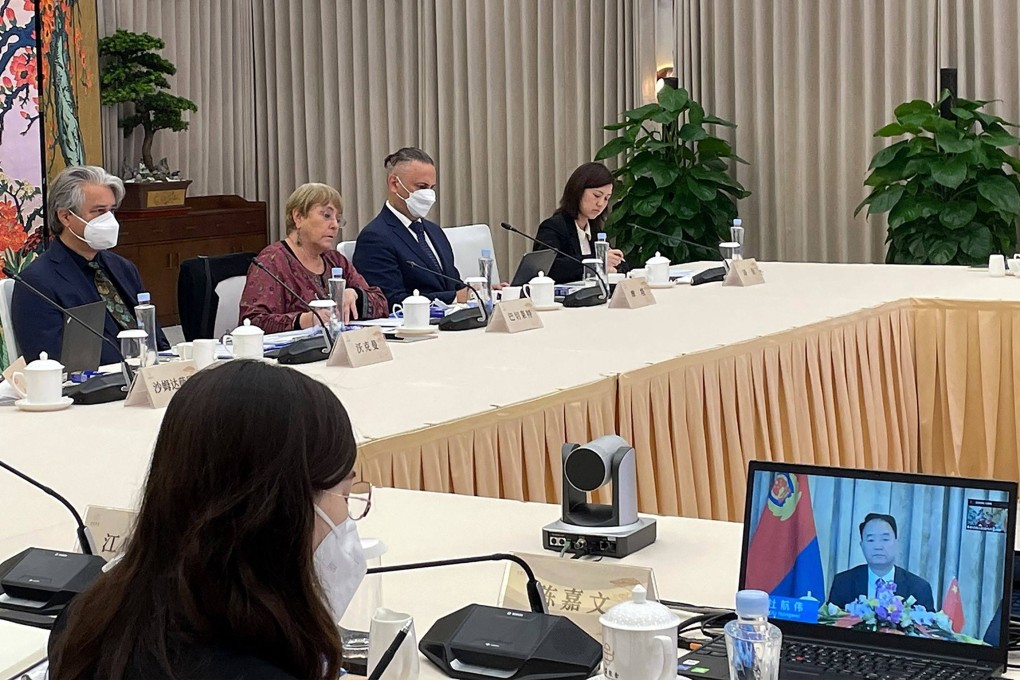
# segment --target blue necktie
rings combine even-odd
[[[429,246],[425,233],[424,224],[419,220],[411,223],[411,227],[415,234],[423,256],[428,264],[435,271],[443,273],[444,271],[442,266]]]

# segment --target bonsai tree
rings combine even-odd
[[[853,214],[868,206],[868,216],[889,212],[886,263],[958,264],[965,265],[986,263],[991,253],[1014,253],[1016,245],[1015,221],[1020,210],[1020,182],[1014,172],[1020,172],[1020,161],[1003,149],[1020,144],[1020,140],[1005,129],[1017,126],[980,110],[989,102],[956,99],[950,108],[953,119],[940,117],[940,105],[950,97],[948,91],[935,103],[914,99],[895,108],[895,121],[876,131],[875,137],[908,136],[875,154],[865,184],[872,189]]]
[[[618,180],[616,201],[607,222],[607,230],[612,231],[617,245],[634,261],[642,263],[658,251],[675,262],[704,258],[704,252],[689,253],[689,247],[679,239],[696,242],[715,252],[720,242],[729,240],[729,226],[737,215],[736,200],[749,196],[750,192],[728,174],[728,160],[747,163],[736,155],[728,142],[710,134],[706,127],[717,125],[736,127],[734,123],[706,114],[702,106],[692,100],[686,90],[664,87],[655,102],[623,113],[623,121],[605,126],[606,130],[621,130],[620,136],[611,140],[597,152],[596,161],[623,154],[622,163],[614,173]],[[633,227],[634,224],[677,236],[676,240],[665,241],[658,235]]]
[[[138,34],[121,29],[99,41],[99,54],[103,60],[100,79],[102,105],[133,104],[133,112],[118,121],[126,138],[139,126],[143,128],[142,164],[151,174],[157,169],[152,158],[152,146],[155,132],[166,129],[176,131],[186,130],[189,124],[181,115],[186,111],[197,112],[197,106],[190,100],[170,94],[167,76],[177,73],[174,64],[160,56],[157,52],[165,47],[164,41],[145,33]]]

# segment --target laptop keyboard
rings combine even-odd
[[[784,641],[781,654],[781,663],[785,666],[799,666],[807,670],[857,677],[866,680],[977,680],[990,677],[989,671],[982,668],[913,657],[906,657],[861,649],[822,645],[800,642]],[[726,657],[725,639],[719,638],[697,651],[699,655]]]

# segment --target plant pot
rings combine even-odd
[[[125,182],[125,196],[119,209],[133,211],[156,210],[163,210],[184,207],[187,189],[192,180],[179,180],[164,182]]]

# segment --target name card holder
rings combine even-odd
[[[327,361],[327,366],[338,366],[355,368],[393,360],[393,357],[389,347],[379,327],[366,327],[357,330],[353,330],[340,333]]]
[[[168,362],[143,368],[137,372],[128,393],[124,406],[140,406],[152,408],[161,408],[166,407],[173,395],[198,371],[193,360]]]
[[[2,376],[6,382],[13,386],[12,378],[14,373],[24,371],[27,365],[25,358],[23,356],[19,356],[3,371]]]
[[[754,258],[747,259],[732,260],[728,271],[723,281],[723,286],[730,286],[745,287],[764,283],[764,277]]]
[[[532,301],[528,298],[522,298],[498,303],[493,310],[493,315],[487,327],[485,332],[500,332],[513,333],[542,328],[544,327],[539,314],[534,308]]]
[[[612,308],[621,308],[634,309],[648,306],[656,303],[654,296],[648,286],[645,278],[637,277],[622,280],[616,283],[615,290],[608,306]]]
[[[84,520],[85,525],[89,528],[101,556],[109,560],[115,557],[123,552],[132,532],[138,512],[129,510],[100,506],[89,505],[86,509]]]

